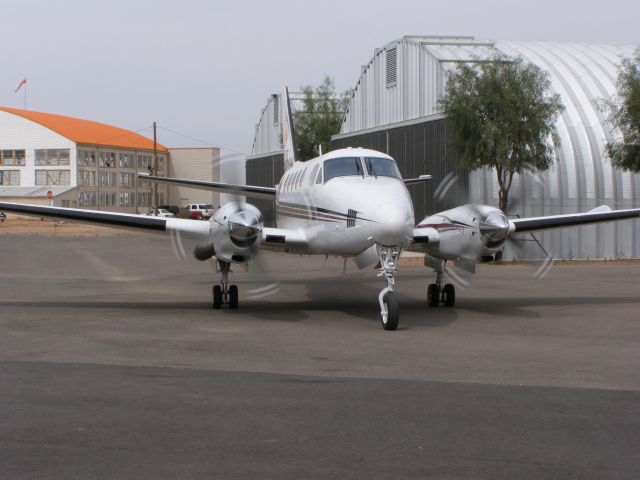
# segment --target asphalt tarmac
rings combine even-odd
[[[457,287],[457,308],[427,308],[424,293],[434,274],[424,267],[403,267],[396,281],[402,317],[396,333],[381,330],[376,297],[383,284],[373,271],[359,271],[350,263],[344,275],[342,259],[266,254],[247,272],[240,268],[231,277],[240,289],[240,310],[212,311],[209,290],[217,278],[212,264],[178,260],[168,239],[144,236],[68,238],[2,236],[0,244],[0,479],[32,479],[351,478],[355,479],[446,478],[640,479],[640,264],[627,262],[555,265],[542,280],[534,275],[537,266],[482,266],[466,287]]]

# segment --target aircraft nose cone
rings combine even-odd
[[[397,205],[386,203],[378,206],[375,211],[375,215],[377,222],[374,227],[373,237],[376,243],[385,246],[393,246],[405,243],[412,233],[411,217],[410,212]]]

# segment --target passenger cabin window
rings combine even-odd
[[[370,157],[365,157],[365,163],[369,176],[379,176],[392,177],[402,180],[400,173],[394,160],[386,158]]]
[[[364,176],[364,172],[359,157],[342,157],[326,160],[324,163],[324,178],[326,182],[336,177],[353,176]]]
[[[314,184],[316,180],[316,176],[319,169],[319,165],[317,164],[316,164],[311,171],[309,178],[309,186],[313,185]]]

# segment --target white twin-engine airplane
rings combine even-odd
[[[640,217],[640,208],[613,211],[605,207],[582,213],[510,220],[497,208],[485,205],[465,205],[430,216],[415,225],[413,205],[406,186],[428,180],[428,176],[403,181],[393,158],[377,151],[358,148],[339,149],[305,162],[293,162],[291,156],[295,149],[290,114],[288,110],[288,129],[283,136],[287,150],[284,163],[288,167],[278,186],[271,188],[140,175],[146,180],[254,197],[275,199],[277,228],[264,227],[261,211],[245,201],[234,201],[221,206],[209,221],[154,217],[109,212],[0,202],[0,211],[170,233],[191,246],[192,253],[199,260],[216,259],[221,273],[221,283],[213,286],[212,308],[238,308],[238,287],[229,283],[230,264],[250,262],[263,249],[298,254],[314,254],[352,257],[360,269],[378,264],[379,274],[387,283],[378,296],[383,329],[396,330],[399,320],[399,306],[394,294],[398,261],[402,252],[410,247],[425,252],[428,265],[436,270],[436,282],[428,286],[427,305],[455,305],[454,285],[444,283],[445,264],[449,260],[473,265],[499,257],[510,234]]]

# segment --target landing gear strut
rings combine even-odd
[[[228,281],[228,277],[230,270],[230,263],[218,260],[219,271],[222,277],[220,285],[214,285],[212,289],[212,309],[220,309],[223,305],[227,306],[231,309],[238,309],[238,289],[236,285],[229,285]]]
[[[441,303],[448,307],[454,306],[455,302],[455,288],[453,284],[444,284],[444,261],[442,261],[439,266],[435,268],[436,274],[436,283],[430,284],[427,291],[427,301],[429,306],[436,307]]]
[[[381,310],[381,317],[383,329],[388,330],[396,330],[399,322],[399,304],[395,296],[394,290],[395,280],[394,276],[397,271],[397,266],[401,251],[400,247],[379,247],[378,252],[380,263],[380,272],[377,277],[383,277],[387,283],[387,287],[382,290],[379,295],[379,302]]]

